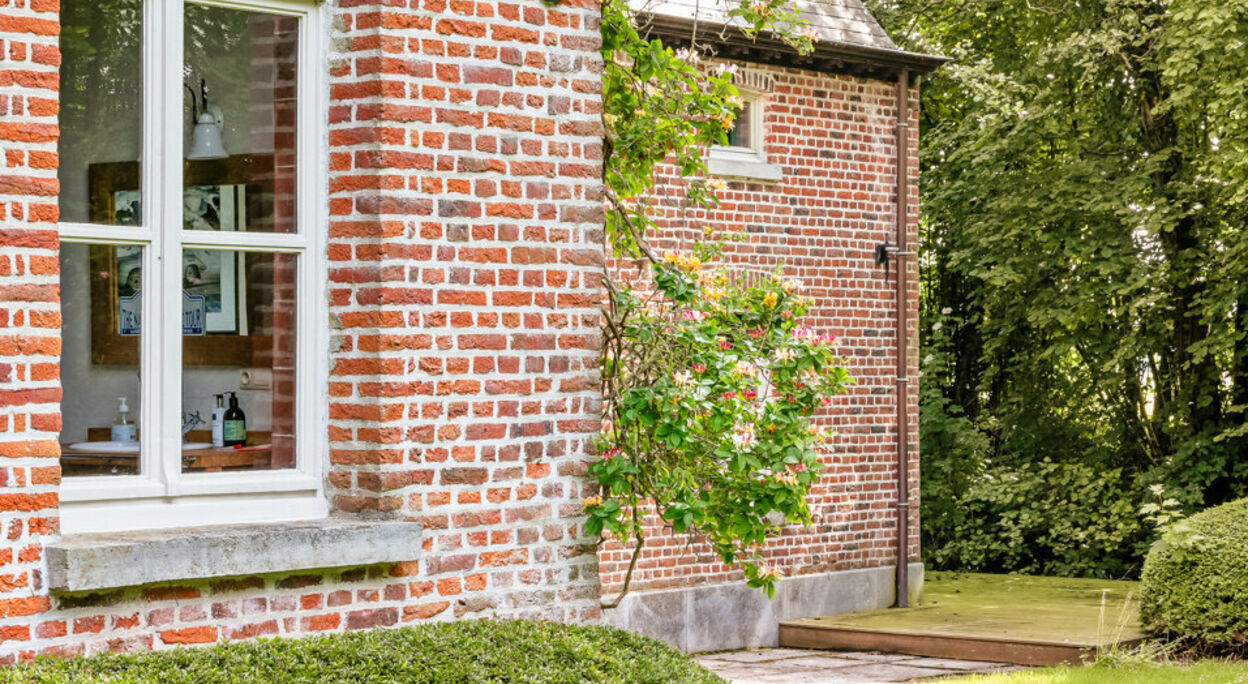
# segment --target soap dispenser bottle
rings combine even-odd
[[[224,447],[241,446],[246,443],[246,433],[245,414],[239,406],[236,392],[227,392],[230,396],[228,409],[224,412],[223,423],[223,443]]]
[[[223,401],[223,394],[215,394],[215,399],[216,405],[211,414],[211,427],[212,443],[213,447],[219,448],[224,446],[224,417],[226,412]]]
[[[126,397],[117,397],[120,403],[118,415],[114,423],[111,427],[111,439],[115,442],[132,443],[137,441],[137,427],[130,416]]]

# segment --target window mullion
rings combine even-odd
[[[182,217],[182,168],[183,124],[182,120],[183,4],[181,0],[153,1],[148,3],[160,5],[158,21],[151,24],[160,39],[161,66],[156,71],[160,80],[153,92],[159,124],[148,137],[158,148],[155,158],[159,162],[148,165],[159,175],[153,179],[157,210],[153,213],[156,250],[160,263],[160,313],[151,327],[159,344],[160,428],[156,456],[159,461],[155,468],[166,485],[166,493],[173,494],[181,474],[182,351],[181,223]]]

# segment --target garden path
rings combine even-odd
[[[869,652],[845,652],[779,648],[745,650],[703,654],[695,658],[703,665],[734,684],[872,684],[890,682],[907,682],[954,675],[1017,671],[1025,668],[1008,664]]]

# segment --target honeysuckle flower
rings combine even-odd
[[[781,569],[765,565],[759,565],[758,574],[761,577],[765,577],[778,578],[782,577]]]
[[[621,454],[622,450],[618,447],[612,447],[603,452],[602,457],[603,460],[609,460]]]
[[[742,361],[736,363],[733,370],[735,374],[745,377],[754,377],[757,372],[757,367],[755,363]]]
[[[804,37],[812,41],[818,40],[819,35],[818,30],[812,26],[808,26],[802,33]]]
[[[775,350],[773,357],[776,361],[785,362],[792,360],[795,355],[794,351],[788,347],[780,347]]]
[[[717,75],[722,75],[726,73],[735,75],[739,69],[735,63],[721,63],[716,66],[716,71]]]
[[[706,372],[707,366],[703,364],[693,364],[692,369],[695,373],[700,374]]]
[[[673,374],[673,380],[677,387],[684,388],[694,383],[692,375],[689,371],[680,371]]]
[[[825,407],[830,406],[833,400],[830,396],[823,396],[820,400],[821,405]]]
[[[604,499],[600,496],[586,497],[582,501],[583,508],[586,509],[602,505]]]
[[[761,339],[764,335],[764,331],[761,329],[756,328],[748,330],[748,335],[755,339]]]
[[[812,339],[815,335],[813,329],[808,326],[800,326],[795,328],[791,331],[791,335],[794,339],[801,340],[807,340]]]
[[[730,130],[733,128],[735,120],[733,116],[724,116],[719,119],[720,126],[725,130]]]
[[[715,192],[721,192],[727,189],[727,183],[721,179],[712,179],[705,184]]]
[[[786,471],[786,472],[777,473],[774,477],[778,481],[785,484],[792,485],[796,484],[796,477],[792,474]]]
[[[728,401],[736,398],[737,394],[734,392],[726,392],[721,395],[721,400]]]
[[[816,442],[822,444],[828,439],[827,431],[823,426],[812,423],[807,426],[807,433],[815,438]]]
[[[800,473],[806,471],[806,466],[801,463],[797,463],[788,467],[795,473]]]
[[[837,337],[827,333],[825,333],[818,336],[816,340],[816,344],[827,346],[835,346],[837,343]]]
[[[725,338],[717,338],[717,345],[720,350],[726,351],[732,349],[732,343]]]
[[[712,301],[717,301],[723,298],[725,291],[721,288],[706,288],[702,290],[703,296]]]
[[[754,427],[752,424],[746,423],[744,424],[737,424],[734,428],[732,439],[734,446],[741,448],[747,448],[755,443],[756,439]]]
[[[775,307],[778,301],[777,293],[769,291],[767,292],[762,301],[763,308],[770,309]]]
[[[803,285],[802,280],[790,278],[783,281],[782,286],[784,290],[787,294],[794,294],[798,292],[802,289]]]
[[[740,392],[740,397],[744,400],[749,401],[754,399],[757,397],[757,393],[753,391],[749,390],[744,390]]]

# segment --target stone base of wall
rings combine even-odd
[[[604,623],[661,640],[689,653],[758,647],[778,646],[778,625],[781,621],[885,608],[894,604],[895,567],[886,566],[786,578],[778,583],[776,594],[770,601],[760,590],[748,587],[744,581],[712,585],[642,592],[628,595],[617,608],[602,611]],[[909,594],[912,604],[921,597],[924,568],[923,563],[910,563]]]

